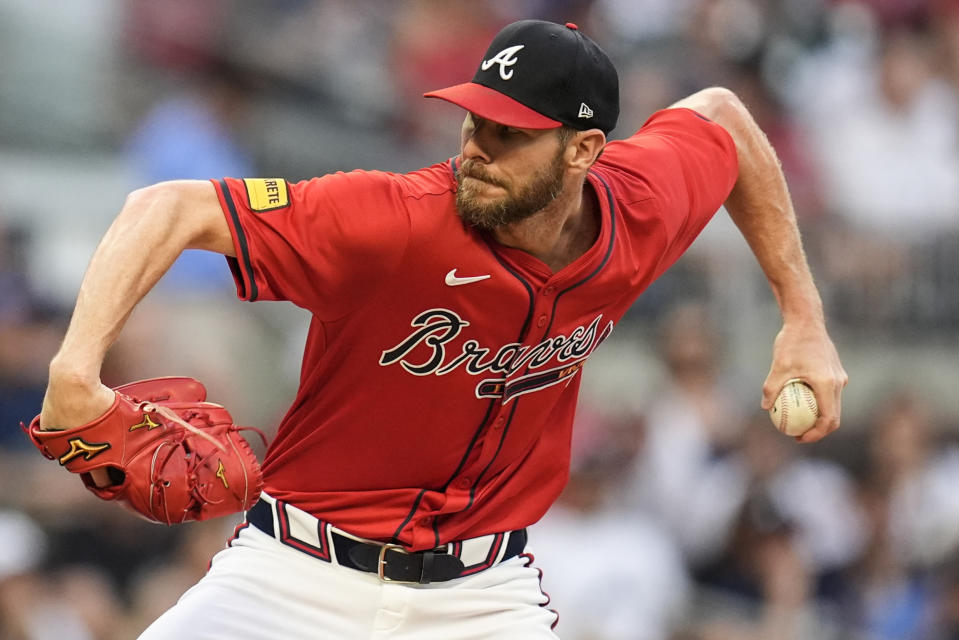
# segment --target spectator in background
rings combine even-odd
[[[726,603],[744,623],[731,624],[726,615],[714,620],[707,614],[700,627],[690,626],[704,638],[730,640],[805,638],[823,640],[839,628],[838,606],[851,586],[841,579],[842,572],[859,557],[864,541],[864,518],[859,511],[850,477],[839,465],[814,457],[801,457],[793,442],[774,429],[765,413],[748,416],[742,410],[746,405],[724,379],[719,341],[704,305],[686,304],[663,316],[658,340],[667,376],[647,409],[647,435],[631,471],[634,505],[667,527],[706,596],[706,607],[696,607],[702,613],[718,602]]]
[[[127,141],[127,152],[137,175],[146,183],[168,180],[191,179],[212,175],[247,175],[255,169],[251,156],[244,148],[237,134],[244,120],[249,83],[244,80],[244,72],[225,63],[211,66],[200,75],[184,77],[183,88],[167,95],[151,108]]]
[[[841,606],[854,588],[843,572],[859,559],[864,544],[866,520],[857,503],[851,478],[839,465],[818,457],[801,455],[792,441],[773,429],[764,411],[751,417],[734,457],[744,470],[749,482],[723,553],[707,566],[701,567],[696,576],[709,602],[725,602],[746,623],[730,626],[728,613],[706,623],[711,637],[725,637],[716,629],[726,629],[726,639],[806,638],[819,640],[835,636],[842,623]]]
[[[870,485],[887,495],[890,509],[888,524],[897,555],[919,566],[932,566],[959,553],[959,485],[959,447],[944,441],[944,434],[931,413],[928,404],[916,395],[905,390],[877,410],[870,436]]]
[[[844,597],[848,586],[841,580],[841,573],[861,556],[866,538],[866,519],[856,500],[855,484],[849,473],[838,464],[824,457],[809,454],[796,448],[792,441],[771,428],[765,412],[753,417],[744,436],[742,449],[751,480],[750,496],[761,495],[782,518],[790,522],[792,542],[814,580],[815,596],[834,606]]]
[[[84,620],[82,603],[74,596],[80,595],[70,590],[68,580],[54,582],[40,570],[46,550],[46,538],[42,529],[26,515],[12,510],[0,510],[0,638],[7,640],[111,640],[110,629],[101,628],[106,635],[99,635]],[[110,600],[99,612],[102,625],[111,626],[118,618]],[[92,596],[95,582],[91,581],[86,584],[86,594]]]
[[[661,319],[658,345],[667,375],[646,411],[647,431],[645,444],[634,463],[630,488],[633,493],[630,503],[663,522],[676,539],[686,558],[693,566],[709,561],[722,551],[744,497],[747,483],[744,467],[728,455],[739,438],[745,421],[735,395],[722,381],[718,336],[711,325],[706,308],[695,303],[676,308]]]
[[[473,61],[482,57],[490,40],[498,30],[500,23],[489,3],[467,3],[442,0],[415,0],[402,3],[395,18],[391,56],[387,63],[391,65],[398,110],[396,128],[402,138],[428,149],[442,145],[444,152],[454,152],[447,144],[451,140],[446,132],[459,130],[461,113],[452,113],[437,101],[419,99],[425,87],[453,85],[471,77],[476,70]]]
[[[236,519],[216,520],[198,524],[185,532],[176,548],[165,552],[165,563],[152,566],[130,560],[126,569],[137,572],[122,599],[116,584],[102,568],[104,563],[84,564],[51,557],[56,543],[36,521],[21,512],[0,508],[0,637],[4,640],[124,640],[139,635],[159,612],[173,604],[185,588],[205,573],[210,557],[221,548]],[[137,532],[136,522],[142,527],[156,527],[127,519],[110,523],[111,529]],[[148,545],[154,553],[157,541],[140,536],[141,553]],[[75,539],[74,546],[81,545],[80,539]]]
[[[744,71],[735,82],[734,89],[750,107],[751,111],[777,150],[786,176],[797,215],[805,232],[815,223],[820,222],[823,206],[823,195],[817,160],[813,155],[807,137],[801,129],[792,114],[783,108],[772,88],[766,85],[758,72]]]
[[[25,515],[4,508],[0,513],[0,638],[20,639],[29,637],[37,607],[36,598],[38,594],[35,571],[42,561],[45,548],[44,532]]]
[[[888,239],[923,238],[955,226],[959,207],[959,104],[955,90],[933,72],[930,44],[927,34],[897,27],[884,35],[877,65],[868,71],[871,83],[867,90],[810,129],[826,181],[828,204],[857,231],[876,233]]]
[[[833,629],[814,614],[812,607],[814,580],[810,566],[798,551],[794,540],[795,524],[777,509],[767,496],[757,493],[745,504],[738,520],[724,573],[725,579],[731,583],[726,590],[708,593],[704,599],[708,604],[701,608],[703,620],[693,625],[697,640],[825,640],[837,637]]]
[[[622,479],[642,443],[643,431],[641,422],[634,419],[595,415],[588,438],[575,442],[570,480],[563,493],[544,518],[530,529],[530,548],[538,564],[548,567],[542,578],[543,589],[550,597],[549,607],[559,612],[563,640],[666,640],[686,614],[692,594],[688,573],[681,553],[661,523],[623,503],[620,497]],[[582,426],[582,413],[578,413],[574,433]]]
[[[959,280],[953,276],[959,227],[959,94],[936,62],[933,31],[895,21],[897,17],[914,15],[907,3],[888,3],[878,13],[859,3],[845,3],[834,10],[832,43],[798,64],[792,84],[792,105],[810,142],[822,180],[825,206],[831,215],[829,230],[818,238],[829,305],[842,320],[862,328],[939,329],[959,317]]]
[[[256,174],[252,159],[240,143],[237,134],[243,119],[247,98],[243,72],[225,64],[217,64],[210,67],[192,81],[189,87],[165,97],[153,107],[136,128],[127,143],[127,154],[139,186],[175,179],[207,179],[219,176],[247,176]],[[179,290],[219,291],[232,292],[232,276],[223,268],[222,259],[207,252],[189,250],[182,255],[165,277],[161,286],[174,287]]]
[[[938,43],[938,64],[954,91],[959,92],[959,2],[952,0],[944,0],[935,3],[937,10],[934,14],[932,20]]]
[[[935,592],[929,575],[916,571],[897,551],[890,525],[889,495],[865,482],[860,489],[860,500],[868,516],[870,539],[863,558],[854,568],[852,575],[856,586],[846,610],[846,626],[868,640],[890,640],[924,638],[931,632],[934,620]]]
[[[959,553],[959,497],[956,492],[959,481],[959,449],[953,446],[940,447],[934,420],[922,402],[911,393],[903,392],[876,410],[870,435],[867,466],[860,484],[861,502],[869,516],[870,541],[862,560],[855,568],[857,588],[851,624],[870,639],[927,638],[935,628],[937,616],[947,615],[948,607],[939,615],[935,607],[947,605],[952,589],[949,580],[954,579],[944,568]]]
[[[34,313],[35,302],[25,265],[25,256],[28,249],[27,233],[25,229],[4,225],[0,217],[0,322],[6,323],[23,322]]]
[[[121,32],[126,40],[125,44],[134,55],[152,65],[183,71],[205,67],[225,40],[226,21],[232,12],[230,0],[206,0],[200,3],[189,0],[153,0],[149,2],[139,2],[135,0],[124,0],[123,14],[124,22]]]
[[[274,424],[276,413],[283,410],[281,392],[270,398],[249,399],[267,380],[276,381],[278,361],[263,355],[285,348],[286,330],[294,337],[306,329],[293,321],[307,322],[297,317],[263,330],[264,320],[255,315],[236,316],[230,305],[236,305],[234,281],[221,256],[205,251],[185,250],[161,280],[154,295],[146,300],[143,311],[132,316],[128,333],[118,341],[105,365],[104,378],[111,386],[172,370],[204,380],[212,398],[233,408],[235,418],[247,424]],[[250,95],[258,81],[253,70],[243,70],[226,62],[208,60],[202,68],[181,77],[181,88],[157,102],[130,136],[124,149],[139,186],[170,180],[257,175],[253,159],[245,147],[241,133],[248,114]],[[194,332],[188,336],[172,334],[176,324],[167,318],[189,319]],[[248,342],[244,350],[233,349],[245,329],[262,338]],[[253,370],[244,383],[237,383],[235,371],[241,367]],[[222,297],[217,305],[198,305],[195,298],[207,299],[213,295]],[[294,385],[294,374],[283,378]]]
[[[227,38],[229,17],[232,13],[229,0],[211,0],[199,3],[188,0],[155,0],[147,3],[125,0],[123,8],[123,44],[131,60],[142,63],[155,80],[169,72],[179,90],[167,90],[138,123],[127,140],[125,152],[136,183],[133,188],[167,180],[255,175],[252,160],[237,140],[236,130],[242,118],[246,99],[241,81],[244,73],[223,62],[221,47]],[[187,251],[179,258],[160,286],[203,292],[222,290],[228,293],[232,284],[229,274],[223,275],[221,262],[199,251]]]
[[[223,548],[223,542],[242,518],[238,516],[194,523],[185,531],[174,549],[164,558],[155,558],[136,572],[127,591],[129,608],[125,617],[123,638],[134,638],[139,636],[157,617],[174,604],[184,592],[204,575],[214,554]],[[169,562],[170,557],[176,558],[175,562]]]
[[[57,350],[66,319],[50,304],[40,299],[34,292],[27,270],[26,257],[30,249],[29,235],[24,228],[5,225],[0,217],[0,448],[8,447],[18,449],[29,445],[18,427],[20,421],[29,422],[36,410],[37,402],[42,400],[47,378],[47,369],[43,359]]]
[[[954,558],[941,569],[939,582],[940,592],[939,599],[936,605],[937,615],[935,632],[931,635],[931,640],[959,640],[959,558]]]

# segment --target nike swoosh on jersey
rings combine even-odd
[[[455,268],[446,273],[445,282],[448,286],[458,286],[473,283],[487,279],[491,277],[489,274],[485,275],[465,277],[456,277],[456,270]]]

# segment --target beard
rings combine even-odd
[[[459,215],[467,223],[476,228],[488,231],[529,218],[549,205],[562,193],[565,165],[562,152],[556,154],[551,162],[536,173],[529,182],[516,189],[508,182],[495,178],[489,174],[484,166],[471,160],[464,160],[457,173],[457,184],[456,204]],[[477,180],[503,188],[508,194],[498,199],[484,202],[479,199],[478,193],[482,186],[473,181]]]

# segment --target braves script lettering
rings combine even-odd
[[[476,386],[476,397],[481,398],[503,398],[504,405],[516,396],[537,391],[564,381],[577,373],[593,350],[609,336],[613,329],[613,321],[607,321],[600,330],[603,315],[597,315],[589,325],[576,327],[569,335],[560,335],[547,338],[535,345],[508,343],[495,350],[483,346],[475,339],[466,340],[457,351],[447,347],[470,323],[451,310],[445,309],[430,309],[416,316],[410,324],[417,330],[395,346],[382,352],[379,364],[383,366],[398,364],[408,373],[419,376],[448,374],[461,367],[469,375],[500,374],[496,377],[482,379]],[[410,354],[420,346],[427,346],[427,352],[413,360]],[[551,363],[558,365],[542,371],[531,372]],[[525,367],[526,373],[517,376]]]

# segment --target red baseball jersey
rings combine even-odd
[[[303,360],[299,390],[264,458],[265,491],[355,535],[378,540],[395,540],[416,551],[451,541],[523,528],[539,520],[560,493],[568,478],[571,431],[583,364],[645,288],[679,258],[727,197],[737,177],[737,155],[725,129],[687,109],[658,111],[632,138],[610,142],[587,177],[602,212],[599,237],[588,251],[556,274],[531,254],[497,245],[489,236],[464,224],[455,210],[457,158],[408,174],[357,171],[333,174],[293,184],[281,179],[226,179],[214,182],[233,236],[237,257],[229,259],[242,300],[289,300],[313,314]]]

